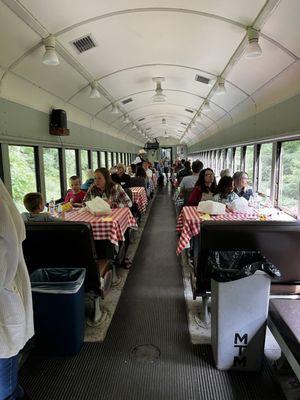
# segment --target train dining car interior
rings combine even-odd
[[[298,400],[300,396],[300,8],[300,0],[139,0],[95,0],[79,1],[0,0],[0,400],[94,400],[98,399],[161,400]]]

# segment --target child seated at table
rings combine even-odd
[[[82,190],[81,189],[81,184],[80,179],[79,177],[74,175],[69,178],[69,184],[71,189],[68,192],[64,200],[64,204],[70,202],[73,206],[74,207],[82,207],[83,200],[86,194],[87,193]]]
[[[229,176],[225,176],[220,179],[220,180],[217,186],[215,195],[213,197],[213,201],[221,202],[230,208],[230,203],[231,205],[232,201],[238,199],[239,197],[234,191],[233,178]]]
[[[25,222],[51,222],[61,220],[52,216],[48,212],[44,212],[45,204],[41,193],[36,192],[27,193],[24,197],[23,202],[25,207],[28,211],[21,214],[22,217]]]

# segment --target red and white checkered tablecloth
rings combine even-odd
[[[118,241],[125,241],[124,235],[128,227],[129,228],[137,228],[136,222],[129,208],[121,208],[113,209],[111,214],[107,217],[103,216],[101,217],[92,215],[90,212],[86,211],[78,212],[80,211],[73,211],[65,214],[65,220],[70,221],[80,221],[89,222],[92,227],[94,238],[96,240],[108,240],[112,243],[116,245],[118,244]]]
[[[133,202],[135,202],[137,205],[138,209],[140,213],[145,213],[148,201],[146,192],[145,188],[141,187],[133,187],[129,189],[131,189]]]
[[[201,214],[197,211],[197,207],[189,207],[187,206],[182,209],[177,221],[176,231],[181,233],[178,243],[176,254],[180,254],[187,245],[192,237],[198,235],[200,231],[201,218]],[[222,215],[218,215],[210,216],[212,220],[217,220],[222,221],[229,220],[227,221],[240,220],[258,220],[258,213],[254,211],[254,212],[249,214],[237,213],[227,213]]]

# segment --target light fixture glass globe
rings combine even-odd
[[[262,50],[258,43],[258,39],[252,39],[248,44],[245,50],[245,57],[248,58],[253,58],[260,57],[262,54]]]
[[[119,110],[117,106],[115,105],[113,105],[112,108],[111,113],[114,114],[119,114]]]
[[[208,101],[205,101],[203,106],[202,109],[203,112],[210,112],[211,110],[211,109],[210,105]]]
[[[59,65],[59,60],[57,56],[56,52],[54,48],[47,48],[45,52],[42,60],[43,64],[50,65],[54,66]]]
[[[101,96],[98,90],[94,85],[93,87],[92,85],[91,90],[89,97],[93,99],[96,98],[100,98]]]
[[[156,91],[156,93],[152,98],[153,102],[159,103],[164,102],[166,102],[167,98],[166,97],[162,92],[163,91]]]
[[[215,93],[217,95],[222,95],[226,93],[225,83],[223,82],[219,82]]]

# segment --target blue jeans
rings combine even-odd
[[[18,355],[8,358],[0,358],[0,400],[14,400],[21,399],[23,395],[23,390],[18,385]]]

